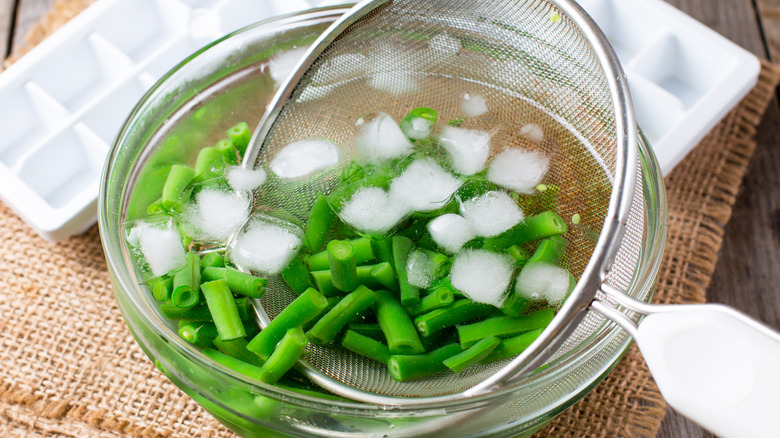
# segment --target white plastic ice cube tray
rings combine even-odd
[[[46,240],[60,240],[79,233],[95,223],[99,178],[106,152],[120,126],[138,99],[164,72],[203,45],[238,28],[272,16],[328,4],[339,4],[339,0],[99,0],[0,75],[0,197]],[[755,83],[760,66],[756,58],[714,32],[660,0],[580,0],[583,7],[589,11],[613,43],[628,74],[639,122],[651,141],[664,171],[668,172]]]

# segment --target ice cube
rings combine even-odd
[[[420,87],[416,79],[411,72],[403,71],[388,71],[375,73],[371,75],[368,81],[368,85],[372,88],[395,95],[401,95],[418,91]]]
[[[346,54],[335,56],[326,61],[314,74],[311,80],[311,84],[322,85],[327,85],[361,76],[365,73],[368,58],[364,55],[359,53],[346,53]]]
[[[390,188],[390,196],[395,198],[400,203],[406,204],[411,211],[430,211],[442,207],[447,204],[456,190],[462,185],[461,181],[443,169],[432,159],[426,158],[417,160],[408,165],[402,173],[392,181]]]
[[[509,255],[477,249],[466,249],[461,251],[455,256],[451,270],[451,284],[473,301],[492,305],[498,307],[502,305],[516,266],[513,258]]]
[[[367,162],[375,164],[382,164],[389,160],[406,156],[411,153],[413,149],[413,145],[400,128],[398,124],[388,114],[380,112],[371,120],[363,121],[360,125],[360,130],[355,139],[355,145],[358,157]]]
[[[237,191],[250,191],[256,189],[266,182],[267,178],[266,172],[262,168],[254,169],[248,169],[236,166],[229,169],[227,175],[227,179],[230,186]]]
[[[421,117],[415,117],[410,120],[401,123],[400,127],[407,137],[414,140],[420,140],[429,136],[434,128],[434,121]]]
[[[460,51],[461,45],[460,40],[457,39],[445,33],[443,33],[434,37],[429,40],[429,47],[433,50],[450,56],[455,55]]]
[[[237,267],[269,275],[277,274],[287,267],[294,256],[300,249],[303,237],[303,233],[301,229],[293,224],[269,216],[256,214],[250,220],[246,227],[242,229],[229,249],[228,257]]]
[[[481,95],[471,94],[468,93],[464,95],[460,106],[463,113],[468,117],[476,117],[486,113],[488,110],[485,100]]]
[[[515,284],[515,292],[520,295],[532,300],[544,299],[551,305],[556,306],[561,304],[565,298],[569,288],[570,280],[569,272],[565,269],[554,265],[542,263],[530,263],[521,269]]]
[[[468,220],[458,214],[450,213],[439,216],[432,220],[427,225],[427,229],[436,244],[449,253],[457,253],[465,243],[475,238],[476,234]]]
[[[519,193],[529,194],[533,193],[546,174],[549,166],[549,160],[542,152],[513,148],[505,151],[496,156],[490,164],[487,175],[488,180],[501,186],[515,191]]]
[[[519,131],[518,130],[518,135],[526,139],[535,143],[541,143],[544,139],[545,135],[542,127],[538,125],[533,123],[529,123],[521,127]]]
[[[396,95],[414,92],[419,90],[419,85],[413,74],[426,58],[421,56],[417,58],[414,51],[406,52],[400,56],[392,43],[381,42],[372,44],[372,50],[365,63],[366,71],[369,75],[368,86],[375,89]]]
[[[139,249],[154,278],[182,268],[186,263],[186,255],[180,234],[172,221],[168,221],[164,224],[152,224],[142,221],[135,224],[128,234],[128,242]]]
[[[385,190],[375,187],[366,187],[358,190],[339,212],[340,219],[360,232],[383,234],[389,231],[410,213],[405,204],[400,203]]]
[[[268,67],[271,78],[275,81],[277,88],[290,75],[297,64],[302,58],[309,46],[302,46],[292,50],[281,52],[271,58],[268,62]]]
[[[486,132],[451,126],[446,126],[442,130],[439,138],[442,146],[449,154],[453,168],[457,172],[464,175],[472,175],[483,170],[489,155],[490,143],[490,135]]]
[[[338,147],[329,140],[320,138],[311,138],[294,142],[287,145],[280,149],[269,164],[270,169],[280,178],[289,179],[299,178],[339,164],[340,154]]]
[[[481,195],[462,202],[460,208],[461,213],[471,225],[478,236],[485,237],[492,237],[508,230],[519,223],[524,220],[524,214],[513,198],[509,194],[499,191],[490,191]]]
[[[430,287],[434,279],[434,274],[431,270],[431,262],[429,257],[425,252],[415,249],[410,252],[408,256],[406,268],[407,274],[407,279],[408,283],[414,286],[425,289]]]
[[[250,212],[250,198],[248,194],[210,189],[204,189],[197,193],[193,202],[188,207],[184,214],[185,220],[193,230],[188,230],[192,237],[199,240],[223,242],[233,235],[248,219]]]

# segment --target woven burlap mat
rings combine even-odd
[[[114,300],[96,226],[84,234],[60,243],[45,242],[0,202],[0,234],[4,248],[0,257],[0,437],[230,437],[231,433],[161,375],[140,350],[125,327]],[[754,133],[780,79],[780,68],[764,63],[758,85],[666,179],[669,202],[669,238],[660,273],[655,301],[664,303],[703,302],[736,194],[755,146]],[[537,434],[541,437],[655,437],[667,407],[636,348],[632,348],[612,373],[593,391]],[[59,0],[50,14],[30,32],[28,48],[35,45],[89,4],[92,0]]]

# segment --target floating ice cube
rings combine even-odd
[[[134,225],[128,234],[128,242],[139,249],[149,268],[154,277],[160,276],[181,268],[186,264],[186,254],[179,231],[172,222],[168,221],[165,225],[153,225],[146,222],[139,222]]]
[[[383,43],[372,43],[372,49],[365,63],[366,71],[369,75],[368,86],[375,89],[396,95],[414,92],[419,90],[419,85],[414,75],[415,70],[426,61],[426,57],[417,55],[415,51],[406,52],[401,56],[391,43]]]
[[[410,213],[407,206],[399,202],[387,192],[380,188],[372,187],[366,187],[357,191],[338,213],[342,220],[359,231],[366,233],[373,233],[382,234],[388,232]]]
[[[291,143],[283,147],[274,157],[269,164],[270,169],[280,178],[289,179],[299,178],[336,165],[339,163],[340,154],[337,146],[327,139],[315,138],[311,138]]]
[[[455,256],[451,271],[451,285],[469,297],[472,301],[489,304],[500,307],[505,299],[504,295],[508,288],[513,276],[515,265],[514,259],[509,255],[476,249],[466,249],[461,251]]]
[[[298,102],[305,102],[315,100],[324,97],[330,93],[336,86],[331,84],[317,86],[313,85],[309,85],[304,88],[298,96],[296,100]]]
[[[443,33],[434,37],[429,40],[429,45],[430,49],[440,52],[447,55],[453,55],[457,54],[460,50],[461,46],[460,40],[457,39],[445,33]]]
[[[486,113],[488,110],[484,97],[480,95],[470,94],[468,93],[464,95],[460,106],[463,113],[468,117],[476,117]]]
[[[414,161],[397,177],[392,182],[390,188],[390,196],[395,198],[400,203],[406,204],[411,211],[430,211],[442,207],[447,204],[456,190],[462,185],[461,181],[444,170],[432,159],[427,158]]]
[[[355,139],[355,146],[357,150],[357,155],[363,160],[375,164],[381,164],[389,160],[406,156],[412,152],[413,145],[400,128],[398,124],[388,114],[380,112],[376,117],[370,120],[362,122],[359,132]]]
[[[367,62],[367,57],[359,53],[348,53],[341,55],[332,57],[315,72],[311,80],[312,84],[323,85],[330,84],[360,76],[365,73]]]
[[[403,121],[400,126],[405,135],[411,139],[416,140],[420,140],[430,136],[434,126],[434,121],[421,117],[415,117],[408,121]]]
[[[518,149],[508,149],[495,157],[489,166],[487,176],[488,180],[501,186],[515,191],[519,193],[531,194],[542,180],[546,174],[549,166],[549,159],[541,152]]]
[[[478,236],[487,237],[495,236],[511,228],[524,220],[524,214],[520,208],[511,196],[504,192],[496,191],[489,191],[482,195],[470,199],[461,203],[460,209],[463,216],[471,225]]]
[[[425,252],[418,250],[412,250],[409,254],[407,261],[406,270],[408,283],[414,286],[425,289],[430,287],[434,279],[434,274],[431,270],[431,262],[429,257]]]
[[[450,126],[447,126],[442,129],[440,136],[440,141],[442,146],[449,154],[453,168],[457,172],[464,175],[472,175],[484,169],[489,154],[490,144],[490,135],[486,132]]]
[[[231,167],[227,174],[227,179],[230,186],[237,191],[250,191],[256,189],[266,182],[267,178],[266,172],[262,168],[254,169],[248,169],[241,167]]]
[[[436,244],[450,253],[455,253],[459,251],[465,243],[475,238],[476,234],[468,220],[461,216],[453,213],[437,216],[427,224],[427,229]]]
[[[542,127],[536,124],[530,123],[521,127],[519,131],[518,130],[518,135],[526,139],[535,143],[541,143],[544,139],[545,135]]]
[[[415,77],[411,72],[403,71],[387,71],[385,72],[378,72],[371,75],[368,81],[368,85],[372,88],[386,92],[390,94],[399,95],[415,92],[419,90],[419,85]]]
[[[249,223],[237,236],[230,248],[228,255],[229,259],[238,267],[268,275],[278,274],[287,267],[292,259],[301,247],[303,233],[301,229],[293,224],[263,215],[256,215],[251,218]]]
[[[206,189],[197,193],[194,199],[184,214],[184,219],[193,230],[188,230],[192,237],[201,240],[223,242],[233,235],[248,219],[250,212],[250,200],[249,195],[230,191],[222,191],[210,189]]]
[[[551,305],[556,306],[561,304],[565,298],[569,288],[570,280],[569,272],[565,269],[557,266],[543,263],[530,263],[521,269],[515,284],[515,292],[520,295],[533,300],[543,298]]]
[[[293,50],[281,52],[271,58],[268,62],[268,66],[269,72],[277,87],[290,75],[297,64],[302,58],[309,46],[302,46]]]

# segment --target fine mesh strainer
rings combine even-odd
[[[312,346],[302,366],[308,377],[330,391],[359,401],[389,405],[403,405],[450,400],[486,392],[509,384],[519,376],[574,349],[609,322],[603,315],[625,327],[642,344],[641,331],[655,315],[676,315],[682,312],[656,313],[660,308],[643,305],[644,296],[630,297],[630,284],[639,259],[644,229],[644,207],[636,141],[638,134],[625,79],[616,57],[598,28],[575,2],[563,0],[499,0],[480,2],[465,0],[387,0],[361,3],[335,24],[310,48],[268,109],[245,156],[244,166],[265,168],[282,147],[296,140],[322,136],[341,146],[346,163],[355,153],[350,140],[356,135],[356,120],[380,110],[398,119],[418,105],[436,108],[442,120],[459,118],[459,98],[468,92],[483,95],[492,107],[488,116],[466,120],[462,126],[492,132],[492,154],[513,146],[529,147],[519,134],[520,127],[531,122],[543,127],[546,140],[535,146],[549,157],[552,163],[546,181],[561,188],[558,212],[564,219],[578,213],[583,221],[565,236],[571,243],[567,250],[568,267],[580,281],[545,333],[515,360],[470,368],[460,374],[446,373],[409,382],[396,382],[383,366],[337,347]],[[255,193],[256,208],[279,210],[305,219],[317,193],[333,190],[342,168],[332,168],[300,183],[289,183]],[[281,281],[272,281],[257,310],[263,326],[296,297]],[[777,335],[764,331],[759,334],[773,343]],[[651,312],[639,329],[633,321]],[[762,351],[780,356],[777,346]]]

